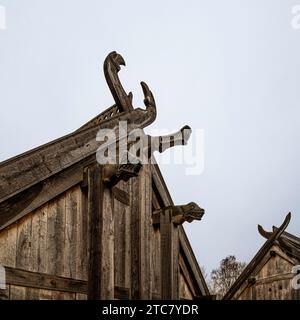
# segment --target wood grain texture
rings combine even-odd
[[[140,298],[140,249],[140,221],[139,214],[140,216],[139,205],[139,200],[137,196],[139,189],[139,178],[133,178],[129,181],[130,185],[130,191],[131,199],[130,197],[131,220],[131,227],[130,231],[131,235],[131,287],[130,285],[131,291],[131,299],[135,299],[135,300]]]
[[[0,264],[6,266],[15,267],[16,265],[16,255],[17,245],[16,247],[17,241],[17,227],[15,226],[11,226],[11,227],[1,232],[0,233]]]
[[[101,290],[102,286],[102,247],[103,225],[103,191],[104,187],[102,181],[101,166],[95,165],[88,168],[88,205],[89,227],[89,253],[88,276],[88,300],[100,300],[102,294]]]
[[[103,230],[102,231],[101,241],[102,249],[101,274],[102,278],[101,291],[101,299],[114,299],[114,217],[113,200],[112,195],[110,189],[105,188],[103,194],[103,199],[102,220],[103,218],[102,226]]]
[[[78,194],[77,196],[78,189],[71,189],[66,193],[65,200],[65,229],[64,244],[63,242],[64,248],[64,271],[63,276],[71,278],[76,278],[76,252],[78,248],[77,238],[78,220],[77,221],[78,215],[78,211],[80,208],[78,201]]]
[[[58,291],[69,292],[86,294],[87,290],[87,282],[79,280],[51,275],[43,273],[37,272],[33,272],[25,270],[14,268],[6,267],[6,280],[8,284],[16,286],[33,288]]]
[[[173,224],[171,219],[172,215],[172,209],[170,209],[163,211],[160,217],[161,248],[161,299],[166,300],[179,299],[179,246],[178,227]]]
[[[47,232],[47,273],[60,276],[64,276],[64,250],[65,228],[65,205],[66,199],[64,195],[59,197],[54,201],[49,203],[48,206]]]
[[[139,211],[140,219],[139,223],[140,233],[140,265],[139,269],[140,275],[140,299],[151,299],[152,288],[151,277],[151,254],[150,256],[151,249],[150,228],[152,228],[152,222],[151,218],[152,214],[152,182],[151,165],[147,164],[143,166],[139,175]]]
[[[273,245],[257,265],[253,272],[252,277],[255,281],[243,283],[241,287],[236,292],[233,299],[244,300],[285,300],[300,299],[295,294],[291,286],[291,281],[294,276],[291,272],[293,266],[300,263],[298,262],[284,253],[278,245]]]

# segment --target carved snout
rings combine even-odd
[[[177,132],[176,133],[165,136],[160,136],[159,139],[159,150],[157,150],[161,153],[165,151],[166,149],[179,145],[186,145],[190,137],[192,131],[190,127],[186,125]]]
[[[153,224],[156,225],[160,223],[160,219],[168,212],[170,220],[170,222],[172,221],[174,225],[180,225],[184,223],[184,222],[188,222],[190,223],[195,220],[201,220],[205,212],[205,210],[201,208],[194,202],[191,202],[185,205],[171,206],[170,206],[154,211],[152,217]]]
[[[175,146],[182,145],[186,145],[191,135],[192,129],[188,126],[187,125],[183,127],[180,130],[175,133],[168,135],[165,136],[151,137],[151,152],[158,151],[161,153],[170,148]]]

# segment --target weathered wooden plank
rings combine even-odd
[[[16,248],[17,238],[17,226],[12,226],[12,227],[0,233],[0,264],[12,267],[15,267],[16,263],[16,252],[17,246]]]
[[[64,248],[65,226],[65,194],[53,200],[53,201],[48,204],[47,217],[47,273],[50,274],[62,276],[64,275]]]
[[[4,207],[6,210],[0,210],[0,230],[2,230],[14,222],[18,221],[19,219],[43,205],[81,182],[83,178],[83,168],[96,160],[94,155],[83,160],[47,179],[41,184],[35,185],[21,193],[1,203],[0,207]],[[16,208],[16,203],[18,204],[18,208]],[[25,199],[23,199],[23,193]]]
[[[40,298],[40,289],[36,288],[31,288],[27,287],[25,290],[25,300],[39,300]]]
[[[87,294],[76,293],[76,300],[87,300]]]
[[[152,288],[151,275],[151,254],[150,256],[151,248],[150,230],[151,226],[152,206],[152,180],[151,165],[147,164],[143,165],[142,169],[139,175],[139,197],[140,219],[140,261],[140,299],[151,299]]]
[[[128,300],[129,298],[129,289],[127,288],[116,286],[114,288],[114,297],[119,300]]]
[[[77,240],[76,261],[76,279],[87,280],[88,249],[88,218],[87,197],[87,193],[80,188],[78,188],[77,195],[78,199],[77,200],[78,205],[77,212],[77,222],[78,220],[77,229]]]
[[[179,230],[178,226],[172,223],[172,250],[173,250],[172,255],[172,272],[173,276],[172,295],[172,299],[176,300],[180,298],[179,293],[179,243]]]
[[[180,291],[179,289],[180,295],[180,299],[185,299],[192,300],[194,296],[190,290],[190,286],[186,283],[186,280],[184,276],[180,273]]]
[[[0,288],[0,300],[9,300],[10,294],[10,287],[11,286],[7,285],[6,284],[5,289]]]
[[[193,296],[195,296],[197,295],[195,291],[194,285],[194,281],[192,278],[192,273],[189,269],[188,271],[188,266],[187,266],[185,261],[183,257],[180,254],[179,259],[179,264],[183,279],[185,280],[185,282]]]
[[[295,276],[293,273],[287,273],[285,274],[278,274],[267,276],[269,277],[261,278],[257,279],[256,282],[258,284],[263,283],[265,284],[273,282],[282,280],[291,279]]]
[[[88,287],[88,300],[100,300],[102,296],[101,287],[102,289],[102,247],[103,225],[103,192],[104,187],[102,181],[102,168],[98,165],[93,165],[87,169],[88,179],[88,205],[89,227],[89,252]]]
[[[101,143],[95,139],[99,129],[110,129],[117,128],[120,121],[127,121],[129,130],[136,128],[143,128],[154,121],[155,117],[152,108],[144,110],[139,108],[119,114],[109,119],[103,120],[100,124],[80,130],[32,150],[2,162],[0,166],[0,203],[5,200],[63,170],[91,155],[100,147]]]
[[[161,293],[161,253],[160,246],[161,248],[160,241],[160,232],[159,228],[154,227],[156,228],[151,228],[151,239],[152,243],[151,250],[151,271],[152,293],[152,299],[154,294],[160,297]]]
[[[14,268],[6,267],[7,285],[13,288],[9,299],[16,299],[16,297],[20,295],[20,299],[32,299],[36,298],[43,299],[52,299],[51,291],[56,296],[60,291],[64,294],[69,293],[76,293],[78,299],[87,299],[87,281],[78,280],[69,278],[62,277],[36,272],[32,272]],[[114,286],[114,293],[113,297],[117,299],[129,299],[129,289],[124,287]],[[31,289],[39,289],[34,291]]]
[[[139,208],[139,198],[135,195],[139,194],[139,178],[133,178],[129,181],[130,187],[130,198],[131,220],[131,231],[130,229],[131,237],[131,286],[130,284],[131,292],[131,299],[140,299],[140,294],[139,290],[140,286],[140,222],[139,217],[140,213]]]
[[[161,212],[160,219],[161,249],[161,299],[166,300],[179,299],[179,289],[178,285],[179,281],[179,258],[178,227],[173,224],[171,217],[172,213],[172,209],[168,209]]]
[[[32,252],[31,248],[33,244],[32,243],[32,215],[31,215],[21,220],[17,227],[17,235],[16,258],[16,266],[17,268],[21,268],[29,270],[32,270],[33,266],[32,265]]]
[[[102,279],[101,284],[101,299],[113,299],[114,295],[114,221],[113,208],[112,204],[113,202],[111,190],[106,188],[103,191],[103,199],[102,220],[103,218],[102,226],[103,230],[102,231],[101,242],[102,248],[101,275]]]
[[[43,187],[42,183],[39,183],[10,198],[5,201],[0,203],[0,227],[1,229],[8,225],[8,222],[14,220],[14,218],[18,216],[19,218],[23,216],[22,213],[24,209],[28,207],[40,193]]]
[[[138,178],[132,178],[130,182],[131,189],[130,191],[131,197],[130,201],[131,217],[131,299],[151,299],[151,258],[150,231],[152,211],[152,206],[151,197],[152,193],[151,178],[151,169],[150,165],[144,165],[141,170]]]
[[[190,244],[183,227],[179,225],[179,237],[180,251],[182,255],[186,258],[186,262],[189,266],[191,270],[193,276],[195,280],[194,283],[195,292],[197,292],[197,296],[206,295],[210,295],[209,290],[201,272],[200,268]]]
[[[116,285],[121,286],[125,286],[126,262],[126,236],[125,232],[126,228],[125,216],[126,212],[125,210],[125,206],[121,203],[118,200],[114,199],[113,212],[114,210],[114,236],[115,234],[114,240],[114,280]],[[124,182],[121,181],[120,184]]]
[[[10,300],[25,300],[26,296],[26,288],[24,287],[15,286],[11,285],[10,288]]]
[[[87,282],[85,281],[78,280],[51,275],[43,273],[27,271],[25,270],[7,267],[6,268],[6,280],[8,284],[15,286],[34,288],[67,292],[74,292],[86,294],[87,290]]]
[[[123,204],[124,216],[124,249],[125,255],[124,260],[125,258],[124,275],[124,287],[128,288],[130,287],[131,279],[131,226],[131,213],[130,206],[124,206]],[[127,181],[127,183],[121,181],[122,185],[123,185],[122,189],[127,190],[125,191],[129,193],[130,185]],[[115,222],[116,224],[116,220],[115,218]]]
[[[76,278],[76,252],[78,247],[77,238],[77,228],[78,224],[77,219],[78,204],[78,200],[77,195],[78,189],[70,189],[66,194],[66,201],[65,199],[66,204],[65,209],[65,226],[64,249],[64,271],[63,276],[71,278]]]
[[[76,295],[75,293],[65,292],[58,292],[56,296],[52,298],[54,299],[52,300],[76,300]]]
[[[47,256],[46,252],[47,248],[47,213],[48,205],[46,204],[32,214],[32,230],[31,253],[32,251],[31,270],[33,271],[42,272],[46,272],[47,268]]]

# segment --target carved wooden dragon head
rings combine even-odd
[[[188,204],[175,207],[177,209],[173,210],[172,216],[172,220],[174,224],[178,225],[183,223],[186,221],[190,223],[195,220],[201,220],[201,219],[205,212],[205,210],[201,208],[194,202],[193,202],[188,203]]]

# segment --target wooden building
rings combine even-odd
[[[110,129],[119,134],[115,142],[119,151],[121,142],[127,139],[130,131],[136,129],[141,130],[156,119],[156,106],[153,96],[147,85],[143,83],[145,109],[132,107],[132,93],[126,94],[118,78],[119,67],[125,64],[123,58],[113,51],[104,61],[104,71],[107,82],[116,103],[74,132],[59,139],[0,163],[0,264],[5,268],[5,285],[1,284],[1,297],[7,299],[192,299],[209,296],[208,289],[182,225],[184,221],[200,220],[205,211],[192,202],[185,205],[175,206],[152,154],[155,150],[162,152],[169,147],[187,142],[189,134],[185,136],[182,131],[191,130],[187,126],[175,134],[165,137],[151,137],[144,134],[145,140],[152,141],[151,147],[143,147],[140,151],[149,158],[149,163],[118,163],[99,164],[96,157],[98,151],[104,148],[104,143],[97,141],[96,136],[100,129]],[[127,132],[120,136],[120,121],[126,122]]]
[[[292,285],[292,279],[297,275],[291,271],[296,266],[300,264],[300,238],[285,232],[291,218],[290,212],[283,223],[279,228],[273,227],[272,232],[266,232],[259,224],[258,229],[259,233],[266,239],[265,243],[245,269],[237,280],[228,291],[224,298],[226,300],[230,299],[235,300],[300,300],[300,290],[294,289]]]

